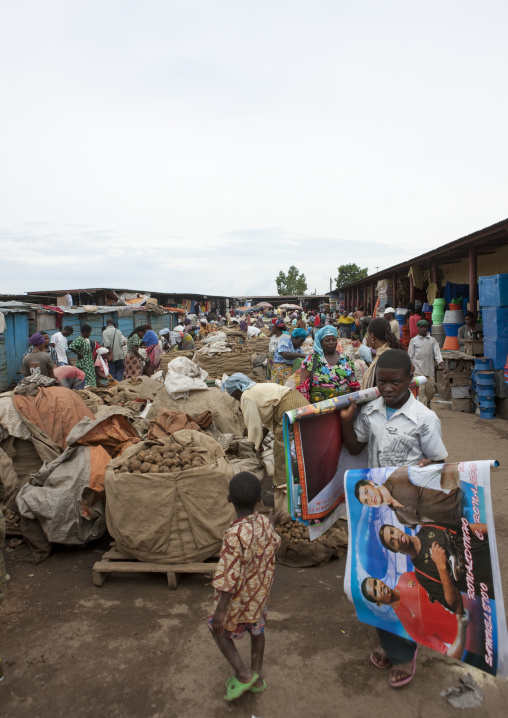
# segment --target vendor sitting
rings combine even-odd
[[[306,330],[298,328],[292,331],[291,336],[283,334],[279,341],[275,351],[272,372],[271,382],[284,386],[286,382],[293,372],[293,362],[297,359],[303,359],[305,355],[301,347],[307,336]]]
[[[97,385],[107,386],[109,382],[109,363],[108,365],[109,350],[104,347],[100,347],[97,351],[96,359],[94,363],[96,376]]]
[[[474,332],[483,332],[483,325],[476,322],[472,311],[467,311],[464,316],[466,324],[458,329],[458,333],[457,338],[460,350],[460,351],[464,351],[465,344],[465,340],[472,338],[474,338]]]

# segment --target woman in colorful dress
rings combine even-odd
[[[300,359],[304,358],[304,351],[300,348],[307,337],[307,332],[302,329],[298,328],[293,330],[290,336],[284,334],[280,339],[275,350],[272,371],[271,382],[284,386],[286,382],[293,373],[293,363],[296,359]]]
[[[354,370],[348,361],[345,355],[337,351],[337,329],[329,324],[318,330],[314,339],[313,353],[306,357],[300,368],[300,385],[296,388],[309,402],[314,403],[360,390],[360,385],[356,380]]]
[[[76,367],[82,370],[85,374],[85,386],[97,386],[92,345],[90,340],[90,336],[92,329],[90,325],[84,324],[81,328],[81,334],[71,343],[69,348],[79,357],[76,363]]]
[[[158,368],[160,363],[161,355],[160,347],[156,333],[150,329],[143,335],[142,340],[145,346],[147,354],[147,362],[143,371],[144,375],[151,376]]]
[[[267,380],[271,379],[274,360],[274,355],[280,339],[284,333],[289,336],[286,325],[282,319],[276,319],[271,329],[268,353],[267,358]]]
[[[143,337],[149,327],[148,325],[141,325],[143,326],[136,327],[129,336],[127,342],[127,352],[125,362],[124,379],[126,379],[140,376],[145,365],[144,359],[140,355],[139,350]]]

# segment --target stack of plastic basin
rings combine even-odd
[[[408,311],[408,309],[403,307],[397,307],[396,310],[395,314],[395,318],[398,322],[401,328],[404,325],[405,321],[405,317]]]
[[[457,337],[459,328],[465,324],[464,314],[462,310],[449,310],[444,313],[443,326],[446,334],[446,338],[442,348],[445,350],[454,350],[459,351],[460,349]]]
[[[480,418],[485,419],[493,419],[495,415],[496,404],[495,399],[494,372],[482,370],[476,372],[476,393]]]
[[[446,337],[445,331],[442,324],[432,324],[431,329],[431,336],[436,339],[438,343],[440,348],[442,348],[444,344]]]
[[[445,310],[445,303],[446,305],[445,299],[436,298],[432,306],[432,321],[433,325],[442,324],[443,322]]]
[[[507,363],[508,347],[508,274],[501,274],[497,275],[479,277],[479,298],[482,311],[484,342],[484,354],[491,359],[494,370],[502,370]]]

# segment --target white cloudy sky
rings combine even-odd
[[[506,91],[508,6],[505,0],[362,0],[17,0],[3,3],[0,12],[0,250],[0,292],[102,286],[227,294],[275,293],[275,275],[293,263],[307,274],[310,291],[325,292],[339,264],[354,261],[373,272],[503,219],[508,215],[508,95]]]

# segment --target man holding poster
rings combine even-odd
[[[447,452],[442,441],[440,422],[436,414],[414,398],[409,389],[413,374],[410,360],[406,352],[395,349],[384,352],[377,361],[376,382],[381,398],[362,406],[355,420],[356,404],[352,402],[349,408],[341,411],[343,435],[348,451],[352,454],[358,454],[368,445],[369,467],[418,465],[422,466],[445,460]],[[389,685],[394,688],[402,687],[413,679],[416,668],[417,645],[414,641],[378,627],[380,647],[371,653],[371,662],[380,669],[390,669]]]

